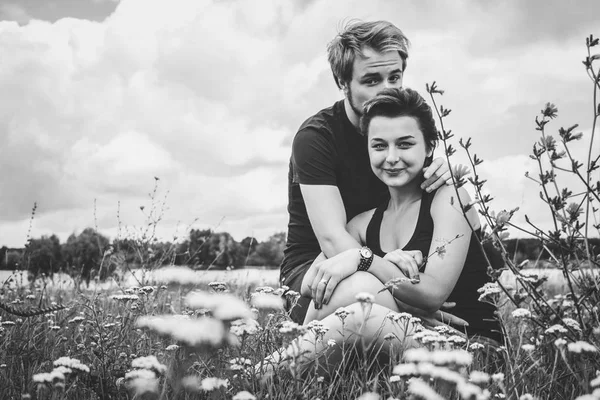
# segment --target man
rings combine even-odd
[[[388,192],[386,186],[371,172],[366,139],[358,130],[363,104],[385,88],[400,88],[406,66],[409,42],[400,29],[386,21],[352,22],[328,45],[328,58],[336,84],[344,92],[345,98],[311,117],[303,123],[294,139],[288,177],[289,219],[287,241],[281,268],[281,283],[299,292],[307,270],[321,251],[328,258],[343,253],[349,264],[365,270],[389,267],[390,261],[375,257],[366,249],[359,253],[361,246],[346,230],[346,223],[359,213],[376,207],[385,200]],[[326,280],[322,273],[310,277],[314,303],[317,308],[326,302],[338,283],[357,270],[350,271],[328,271]],[[444,184],[450,176],[447,164],[439,157],[424,171],[425,181],[423,185],[429,192]],[[291,314],[293,320],[301,324],[311,299],[302,296]]]

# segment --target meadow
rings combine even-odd
[[[0,398],[107,399],[145,398],[178,399],[249,399],[444,398],[429,392],[427,383],[438,390],[453,385],[455,399],[504,398],[573,399],[588,392],[598,383],[597,346],[586,347],[577,340],[555,344],[566,332],[558,327],[538,337],[531,337],[533,318],[501,300],[501,318],[508,330],[507,346],[502,349],[508,365],[492,371],[482,357],[485,353],[474,343],[455,341],[447,332],[424,329],[425,355],[403,352],[401,342],[394,362],[384,367],[375,367],[367,360],[350,360],[334,374],[302,373],[286,366],[273,377],[254,370],[254,366],[270,354],[292,341],[302,328],[289,323],[281,302],[282,297],[293,296],[277,286],[278,270],[246,269],[230,271],[194,271],[181,267],[168,267],[102,283],[93,283],[77,292],[70,276],[59,276],[27,282],[25,274],[3,272],[0,302],[11,309],[0,311]],[[525,271],[528,276],[546,276],[543,289],[554,294],[548,298],[569,308],[569,299],[563,295],[566,284],[560,270],[531,270]],[[505,271],[500,279],[508,286],[519,285],[512,273]],[[508,371],[521,379],[508,394]],[[541,368],[548,357],[552,358],[552,370]],[[448,362],[439,354],[454,355],[458,359]],[[588,276],[591,271],[578,272],[579,277]],[[360,368],[349,368],[357,363],[364,363]]]

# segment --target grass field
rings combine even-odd
[[[533,318],[512,315],[514,309],[506,306],[500,312],[508,334],[507,346],[499,350],[507,361],[501,369],[493,369],[483,356],[490,356],[471,343],[462,343],[439,331],[435,340],[422,343],[426,353],[403,353],[399,342],[392,363],[375,368],[374,357],[344,358],[333,374],[326,374],[316,366],[308,372],[299,370],[293,362],[272,377],[252,367],[274,351],[293,342],[293,333],[302,330],[285,323],[286,317],[268,286],[277,289],[278,270],[245,269],[233,271],[205,271],[138,276],[139,282],[132,278],[92,285],[77,292],[73,281],[67,276],[56,276],[54,280],[28,285],[24,276],[22,285],[4,285],[0,292],[1,303],[13,309],[0,311],[0,398],[107,399],[145,398],[178,399],[354,399],[449,398],[482,399],[503,398],[574,399],[592,391],[599,383],[595,373],[599,367],[596,344],[586,346],[567,334],[546,333],[537,328]],[[543,286],[551,301],[563,301],[568,309],[568,299],[553,296],[563,290],[565,282],[558,270],[528,270],[527,274],[543,274],[549,276]],[[18,315],[57,304],[69,306],[62,310],[43,309],[39,315]],[[203,298],[189,298],[193,290],[203,290]],[[511,283],[513,278],[505,273],[501,281]],[[257,287],[264,299],[256,303]],[[225,286],[232,295],[220,293]],[[0,277],[5,283],[7,273],[3,271]]]

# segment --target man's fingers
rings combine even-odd
[[[337,278],[333,277],[327,283],[323,297],[323,304],[326,305],[328,304],[335,289],[336,288],[339,281]]]
[[[441,158],[437,158],[433,160],[432,161],[432,162],[428,167],[424,168],[424,177],[426,180],[433,176],[437,171],[444,163],[443,159]]]
[[[444,310],[450,309],[456,306],[456,302],[444,302],[440,308]]]

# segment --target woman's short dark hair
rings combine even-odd
[[[360,130],[366,136],[372,119],[377,116],[382,116],[391,118],[395,117],[408,116],[415,118],[422,133],[428,150],[432,150],[436,147],[438,139],[438,134],[433,116],[432,110],[419,93],[409,88],[395,89],[385,89],[372,99],[366,102],[363,109],[363,114],[360,120]]]

